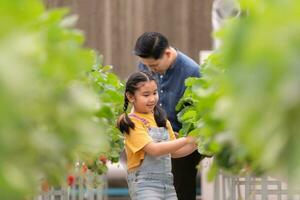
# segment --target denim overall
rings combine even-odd
[[[129,188],[129,193],[132,200],[177,200],[177,196],[174,188],[173,181],[173,175],[171,171],[171,154],[155,157],[148,155],[146,152],[144,158],[141,165],[138,169],[134,171],[128,172],[127,179],[128,184]],[[148,128],[149,134],[152,138],[154,142],[169,141],[169,134],[166,128],[162,127],[149,127],[146,120],[136,115],[132,114],[130,115],[142,121]]]

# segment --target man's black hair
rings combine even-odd
[[[137,39],[134,50],[134,54],[142,58],[154,58],[155,60],[161,58],[166,49],[170,46],[166,37],[160,33],[156,32],[145,32]]]

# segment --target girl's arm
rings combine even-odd
[[[174,158],[178,158],[186,156],[192,153],[196,150],[197,150],[197,145],[194,143],[190,143],[192,144],[188,144],[184,146],[170,155],[172,156],[170,157]]]
[[[165,142],[161,142],[157,143],[153,142],[148,143],[143,149],[146,153],[152,156],[159,156],[171,153],[172,154],[186,145],[191,143],[194,144],[195,140],[195,138],[189,136],[187,137]]]

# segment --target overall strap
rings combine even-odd
[[[137,119],[142,122],[145,126],[149,128],[150,126],[150,125],[149,121],[141,117],[140,117],[133,113],[132,113],[127,116],[129,116],[133,117]]]

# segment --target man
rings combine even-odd
[[[158,86],[159,100],[158,104],[166,111],[168,118],[172,125],[174,132],[178,132],[181,128],[181,124],[179,123],[175,109],[178,102],[183,95],[186,88],[185,85],[185,80],[190,77],[200,77],[200,72],[199,65],[193,60],[178,50],[170,46],[166,37],[159,33],[155,32],[146,32],[137,39],[134,51],[135,54],[140,58],[139,69],[143,71],[147,71],[151,70],[155,75],[159,84]],[[172,159],[172,170],[174,177],[174,184],[177,194],[179,200],[195,200],[196,196],[196,177],[197,171],[196,167],[199,163],[201,155],[196,151],[186,157],[180,158]]]

